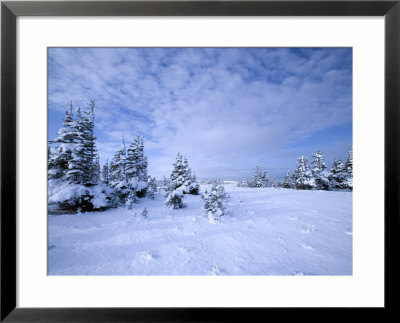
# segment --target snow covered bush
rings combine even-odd
[[[182,189],[178,189],[170,191],[164,203],[164,204],[167,208],[178,209],[179,209],[184,207],[183,200],[184,195]]]
[[[114,206],[114,202],[112,198],[112,189],[102,184],[90,186],[86,186],[81,184],[72,184],[59,179],[58,179],[48,181],[48,205],[54,208],[62,210],[78,211],[85,212],[105,209]]]
[[[211,184],[210,192],[206,190],[202,197],[204,203],[204,207],[207,213],[208,218],[211,222],[215,222],[220,217],[224,215],[226,211],[226,209],[223,202],[227,199],[227,195],[224,190],[224,186],[216,183]]]

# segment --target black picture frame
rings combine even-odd
[[[259,1],[85,1],[2,1],[1,6],[1,282],[1,313],[0,322],[169,322],[204,321],[222,322],[268,320],[265,311],[273,311],[280,315],[280,321],[288,313],[296,312],[296,318],[312,319],[304,312],[311,309],[289,308],[129,308],[16,308],[17,291],[16,280],[16,200],[17,196],[16,169],[16,137],[17,133],[16,114],[16,22],[17,16],[384,16],[385,24],[385,185],[385,308],[366,309],[367,317],[383,319],[382,315],[396,310],[397,305],[395,293],[399,284],[399,274],[397,262],[399,251],[400,157],[399,134],[400,122],[400,0],[390,1],[385,0],[373,1],[326,1],[322,0],[306,1],[276,1],[263,0]],[[325,308],[323,314],[335,317],[337,309]],[[349,311],[359,309],[343,309]]]

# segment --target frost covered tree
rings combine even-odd
[[[138,197],[142,197],[146,195],[146,191],[148,186],[147,177],[148,179],[148,166],[147,157],[144,153],[144,141],[142,136],[136,135],[129,147],[127,151],[126,164],[126,174],[128,183],[131,188],[135,190]]]
[[[114,155],[110,163],[109,172],[109,185],[114,188],[117,199],[119,203],[125,203],[125,201],[131,191],[128,185],[126,171],[126,147],[124,138],[122,138],[122,146],[117,151]]]
[[[297,167],[293,173],[294,184],[296,189],[305,190],[311,190],[311,189],[315,188],[315,180],[309,167],[309,165],[307,157],[303,156],[299,156],[298,158]]]
[[[341,160],[342,159],[335,159],[332,166],[332,167],[330,171],[329,178],[331,188],[336,189],[341,189],[346,188],[346,173],[344,170],[344,166],[345,166]]]
[[[184,206],[183,201],[184,195],[182,189],[179,189],[179,188],[175,190],[171,190],[168,194],[164,203],[164,206],[168,208],[177,209],[183,208]]]
[[[199,194],[200,187],[198,182],[197,181],[196,176],[194,173],[192,174],[187,158],[185,157],[183,161],[184,175],[184,179],[185,181],[183,185],[185,186],[184,193],[184,194],[188,194],[197,195]]]
[[[210,191],[206,190],[202,196],[204,203],[204,207],[207,213],[208,218],[210,222],[213,222],[225,214],[226,210],[224,203],[227,198],[227,195],[224,190],[224,186],[216,183],[213,183],[211,186]]]
[[[350,150],[348,153],[347,159],[344,165],[344,167],[343,169],[345,173],[344,188],[352,190],[353,188],[353,152]]]
[[[167,197],[164,203],[165,206],[174,209],[183,208],[184,205],[182,201],[184,193],[185,188],[184,183],[185,185],[185,176],[186,178],[185,168],[183,162],[183,158],[180,152],[178,152],[175,163],[173,165],[173,169],[170,176],[170,189]]]
[[[252,177],[251,185],[249,186],[254,187],[263,187],[263,177],[260,169],[257,165],[254,173]]]
[[[96,138],[94,134],[94,125],[95,113],[94,115],[95,104],[93,100],[90,100],[87,109],[82,113],[79,112],[80,116],[78,116],[77,123],[79,131],[81,136],[82,144],[82,153],[84,165],[83,164],[84,176],[84,182],[88,184],[96,184],[98,181],[98,174],[96,174],[97,169],[96,160],[96,151],[97,151],[95,143]]]
[[[161,188],[165,196],[166,197],[170,191],[171,188],[169,180],[164,176],[162,181]]]
[[[48,152],[48,179],[67,179],[66,174],[69,168],[69,164],[72,158],[73,151],[75,150],[75,145],[78,141],[78,137],[77,132],[76,125],[74,121],[73,110],[72,102],[71,102],[68,109],[65,112],[65,116],[63,120],[63,127],[59,129],[58,133],[58,137],[53,140],[49,140],[49,144],[56,144],[58,147],[49,147]]]
[[[187,175],[184,167],[182,154],[178,152],[175,163],[173,165],[173,169],[170,176],[170,180],[171,190],[175,190],[184,186],[185,182],[185,179]]]
[[[262,175],[262,176],[261,180],[262,178],[263,187],[266,187],[270,185],[269,180],[269,176],[266,170],[265,170]]]
[[[146,194],[146,196],[150,198],[150,199],[154,199],[155,195],[155,194],[157,191],[157,184],[156,179],[154,176],[153,178],[149,176],[148,177],[148,186]]]
[[[109,167],[108,158],[103,166],[101,174],[101,180],[104,184],[109,185],[110,180],[109,171]]]
[[[200,186],[197,180],[196,175],[193,171],[193,174],[190,173],[190,181],[189,190],[189,194],[196,195],[198,195],[200,191]]]
[[[275,176],[271,178],[270,182],[270,186],[274,188],[278,188],[282,186],[280,180]]]
[[[61,209],[88,211],[97,210],[110,206],[111,194],[111,190],[99,182],[100,170],[99,160],[96,151],[94,131],[94,103],[91,99],[86,110],[82,112],[78,106],[75,113],[71,102],[66,112],[63,121],[63,125],[58,132],[58,137],[53,140],[49,141],[50,146],[48,161],[48,204],[53,207],[55,205]]]
[[[290,188],[295,188],[295,187],[293,179],[293,174],[289,171],[291,170],[287,170],[287,173],[283,180],[282,187],[285,188],[292,189]]]
[[[329,172],[327,171],[327,167],[324,161],[324,155],[322,152],[318,151],[317,152],[312,154],[313,160],[311,163],[311,168],[312,174],[315,180],[315,188],[319,190],[328,190],[329,188]]]
[[[93,169],[92,178],[92,184],[97,184],[99,183],[101,179],[100,180],[101,175],[100,166],[99,156],[97,155],[96,155]]]

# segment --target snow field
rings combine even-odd
[[[203,202],[200,196],[184,195],[185,208],[175,210],[164,208],[163,204],[165,199],[160,193],[155,193],[155,200],[141,199],[130,210],[122,207],[105,211],[80,214],[48,215],[48,275],[352,275],[352,192],[308,191],[268,188],[249,188],[237,187],[233,181],[225,185],[225,190],[230,196],[225,205],[230,213],[215,223],[210,223],[203,208]],[[145,206],[148,211],[147,219],[140,215]]]

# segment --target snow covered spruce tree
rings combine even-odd
[[[90,100],[87,109],[82,113],[79,107],[76,111],[76,117],[74,114],[72,103],[68,106],[63,122],[63,127],[59,129],[57,138],[49,141],[49,144],[55,146],[50,147],[48,158],[48,201],[49,207],[72,211],[81,210],[82,212],[102,209],[110,205],[110,190],[99,181],[99,159],[96,153],[94,130],[94,101]]]
[[[124,138],[123,137],[121,146],[114,155],[110,163],[109,170],[109,185],[114,189],[116,201],[115,200],[116,204],[125,204],[127,198],[130,193],[130,189],[129,189],[127,181],[126,168],[126,147]]]
[[[147,169],[148,165],[147,158],[144,154],[144,150],[143,137],[138,136],[137,134],[127,150],[124,138],[123,138],[121,147],[115,154],[110,164],[109,171],[109,185],[115,189],[117,200],[117,204],[125,205],[130,208],[135,203],[137,199],[146,196],[148,185],[148,173]]]
[[[185,194],[187,194],[198,195],[200,187],[195,174],[192,175],[191,169],[190,169],[187,158],[185,157],[183,161],[184,173],[184,177],[185,181],[184,184],[185,188],[183,192]]]
[[[332,167],[329,174],[330,187],[334,189],[345,189],[346,187],[346,173],[344,170],[345,166],[341,160],[337,158],[337,159],[334,160]]]
[[[319,190],[328,190],[329,188],[329,178],[328,180],[329,172],[327,171],[327,167],[324,161],[324,155],[322,152],[318,151],[316,153],[312,154],[313,160],[311,163],[311,168],[312,174],[315,180],[315,188]]]
[[[224,190],[224,186],[214,182],[211,186],[210,191],[206,190],[202,197],[204,203],[204,207],[208,217],[209,221],[213,223],[226,213],[226,207],[224,206],[224,202],[228,197]]]
[[[296,189],[303,190],[310,190],[314,188],[315,188],[315,180],[309,167],[309,165],[307,157],[303,156],[299,156],[298,158],[297,167],[293,173],[294,184]]]
[[[76,153],[75,146],[78,141],[78,135],[73,115],[73,107],[71,102],[68,109],[65,112],[65,116],[63,122],[63,127],[59,129],[57,138],[49,141],[49,144],[57,144],[57,147],[48,147],[48,180],[59,179],[66,179],[66,174],[69,168],[69,163],[73,157],[72,153]]]
[[[169,193],[171,188],[170,183],[170,182],[164,175],[163,180],[161,186],[161,188],[163,192],[165,197],[167,197]]]
[[[142,136],[136,135],[129,147],[127,151],[126,164],[126,174],[128,183],[130,188],[136,192],[136,196],[140,198],[146,196],[146,192],[148,187],[148,164],[147,157],[144,153],[144,141]]]
[[[101,180],[105,185],[109,185],[110,179],[109,170],[109,166],[108,159],[107,159],[105,164],[103,165],[101,173]]]
[[[183,208],[184,206],[183,202],[182,202],[184,194],[185,186],[184,187],[186,175],[181,153],[178,152],[175,163],[173,165],[173,169],[170,176],[170,189],[164,204],[166,207],[176,209]]]
[[[295,188],[293,177],[293,174],[289,171],[291,170],[287,170],[287,173],[283,180],[282,185],[283,188],[289,188],[287,189]]]
[[[150,198],[150,199],[154,199],[155,195],[155,194],[157,191],[157,185],[156,178],[154,177],[148,176],[148,186],[146,194],[146,196]]]
[[[344,188],[351,190],[353,189],[353,152],[350,150],[348,153],[347,159],[344,165],[343,171],[344,169],[345,175]]]
[[[251,184],[248,186],[253,187],[263,187],[263,177],[260,169],[257,165],[254,173],[252,177]]]
[[[261,180],[262,178],[263,187],[266,187],[270,185],[269,180],[270,182],[269,177],[269,176],[266,170],[265,170],[262,175]]]

